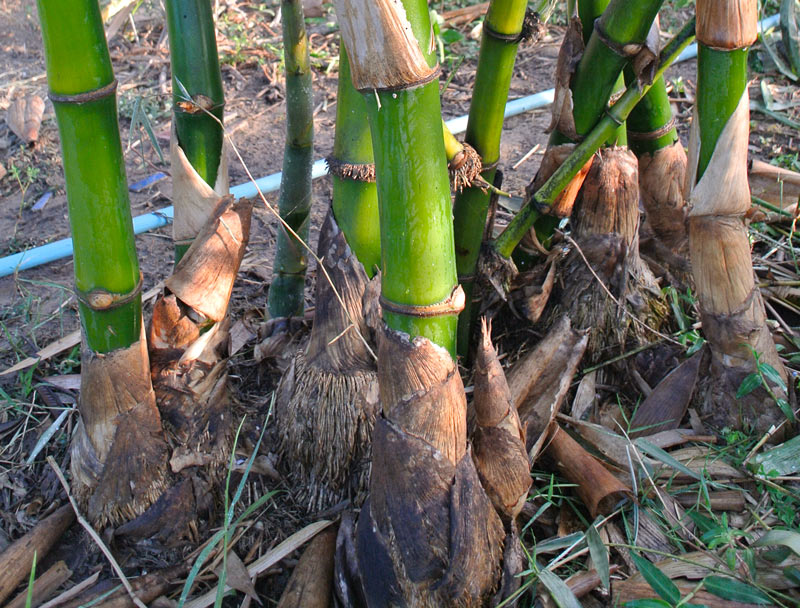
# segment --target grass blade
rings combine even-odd
[[[752,586],[728,577],[716,576],[707,576],[703,582],[703,586],[709,593],[726,600],[752,604],[769,605],[773,604],[770,598],[758,589]]]
[[[596,528],[593,524],[586,530],[586,539],[592,560],[604,587],[610,589],[610,568],[608,552]]]
[[[671,606],[675,606],[680,600],[680,592],[678,588],[667,575],[662,572],[653,564],[646,559],[631,552],[631,557],[639,571],[658,596],[668,602]]]
[[[771,530],[753,543],[753,547],[772,546],[785,546],[792,550],[796,555],[800,556],[800,533],[788,530]]]
[[[540,582],[548,591],[559,608],[582,608],[578,599],[561,578],[549,570],[541,570],[538,574]]]

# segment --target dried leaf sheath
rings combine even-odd
[[[683,193],[687,163],[686,153],[681,142],[677,141],[671,145],[650,153],[646,152],[639,155],[639,180],[642,202],[646,212],[646,222],[656,237],[674,252],[686,247],[687,235],[687,209]]]
[[[223,144],[219,167],[216,172],[217,178],[213,188],[205,182],[189,161],[184,151],[179,145],[174,126],[171,133],[170,152],[173,189],[172,197],[174,209],[173,236],[176,246],[187,246],[198,234],[213,212],[220,197],[228,195],[229,185],[226,147]]]
[[[161,421],[150,379],[145,339],[144,336],[130,347],[105,354],[95,353],[84,347],[82,354],[81,393],[79,408],[81,419],[71,445],[71,469],[75,493],[89,520],[102,527],[108,524],[114,525],[139,515],[156,500],[166,486],[167,445],[162,434]]]
[[[308,347],[296,355],[279,384],[276,403],[276,420],[280,434],[280,451],[305,488],[303,494],[311,510],[323,509],[351,496],[360,504],[368,482],[371,433],[378,407],[376,366],[363,340],[369,336],[363,315],[362,300],[367,283],[366,273],[350,248],[330,211],[321,230],[318,252],[328,276],[318,270],[314,322]],[[337,298],[333,286],[343,300],[344,308]]]

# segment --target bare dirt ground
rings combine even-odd
[[[43,457],[51,455],[67,470],[66,446],[78,415],[73,410],[30,467],[23,464],[44,431],[51,426],[60,411],[75,404],[80,349],[74,346],[22,373],[0,378],[0,447],[0,552],[64,499],[64,494]],[[226,96],[226,125],[251,174],[258,177],[280,171],[283,151],[285,106],[281,61],[280,21],[276,18],[276,1],[255,5],[232,1],[218,2],[218,38]],[[160,3],[146,0],[108,43],[119,86],[120,126],[130,184],[161,171],[169,173],[169,165],[162,163],[143,129],[131,132],[131,119],[135,106],[145,111],[161,149],[167,152],[170,120],[169,53]],[[53,106],[47,101],[38,141],[27,147],[0,121],[0,183],[0,257],[69,236],[66,199]],[[0,278],[0,371],[78,329],[77,303],[72,293],[72,263],[69,258]],[[35,93],[47,100],[47,87],[35,4],[18,0],[0,1],[0,117],[16,95]],[[336,105],[338,38],[332,10],[326,3],[324,16],[309,19],[315,102],[315,159],[331,153]],[[233,319],[247,318],[255,329],[264,318],[277,221],[260,202],[256,207],[250,244],[230,307]],[[254,524],[240,545],[242,557],[256,557],[320,515],[308,515],[292,501],[291,488],[267,472],[252,477],[242,504],[249,504],[268,490],[279,490],[267,515]],[[536,172],[547,141],[548,110],[542,109],[506,120],[501,153],[506,167],[504,189],[519,197]],[[241,349],[232,357],[231,372],[239,412],[257,420],[266,418],[270,396],[279,373],[275,365],[254,361],[255,333],[246,333]],[[442,82],[452,76],[442,98],[445,118],[467,114],[474,79],[478,44],[469,37],[475,21],[456,26],[463,39],[446,45]],[[557,18],[543,43],[520,48],[510,92],[511,100],[550,88],[563,25]],[[797,163],[797,133],[787,126],[754,114],[751,153],[757,158]],[[169,226],[136,237],[146,292],[165,278],[173,266],[171,234]],[[106,566],[86,535],[74,528],[42,567],[64,558],[75,573],[74,580]],[[691,61],[672,68],[668,75],[682,137],[686,137],[693,98],[695,63]],[[170,205],[170,182],[167,178],[139,192],[131,192],[131,209],[134,217]],[[317,232],[332,195],[328,179],[315,180],[310,245],[315,247]],[[259,578],[258,590],[271,600],[278,596],[295,561],[288,559]],[[125,555],[127,571],[134,572],[166,565],[163,553],[141,551]],[[247,182],[245,169],[232,158],[230,171],[231,185]],[[785,92],[785,80],[770,73],[777,95],[797,99],[797,89]],[[681,23],[690,9],[671,10],[673,23]],[[60,376],[60,388],[41,388],[43,380]],[[257,432],[248,426],[245,448],[252,447]],[[312,302],[313,264],[307,280],[307,299]],[[46,192],[53,194],[42,208],[33,208]],[[540,148],[515,169],[511,168],[536,146]],[[216,577],[206,572],[201,582],[212,583]],[[758,52],[758,61],[769,63],[766,53]],[[759,83],[753,82],[754,97],[760,95]],[[275,204],[277,192],[266,195]]]

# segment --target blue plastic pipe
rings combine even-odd
[[[0,258],[0,278],[22,270],[33,268],[49,262],[73,256],[72,238],[67,238],[22,252]],[[545,91],[508,102],[504,114],[506,118],[545,107],[553,103],[554,90],[550,89]],[[259,188],[262,193],[274,192],[280,189],[281,171],[261,178],[254,182],[249,182],[232,187],[229,192],[236,198],[256,197]],[[138,234],[156,229],[170,223],[173,217],[172,206],[133,218],[134,232]],[[464,115],[447,121],[447,125],[452,133],[460,133],[466,130],[468,117]],[[320,159],[312,166],[312,178],[316,179],[327,174],[327,168],[324,160]],[[695,58],[697,54],[697,44],[691,44],[675,61],[680,62]],[[775,15],[760,22],[759,26],[761,31],[775,27],[779,22],[779,15]]]

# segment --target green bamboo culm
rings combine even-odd
[[[306,242],[308,235],[308,223],[312,192],[311,172],[313,161],[313,107],[312,78],[308,43],[301,0],[282,0],[281,5],[286,83],[287,126],[280,194],[278,206],[280,216],[299,238]],[[273,276],[268,295],[268,311],[272,318],[302,315],[304,307],[304,288],[307,259],[305,247],[281,225],[278,230]]]
[[[598,149],[604,145],[619,126],[626,121],[632,111],[652,87],[635,80],[615,104],[608,111],[575,149],[560,167],[526,203],[500,235],[492,243],[493,251],[503,258],[509,258],[523,237],[539,218],[546,217],[547,211],[559,194]],[[658,68],[655,73],[654,82],[656,82],[694,37],[695,20],[691,19],[661,52]]]
[[[177,141],[191,165],[202,179],[213,189],[217,182],[223,151],[224,135],[223,131],[224,95],[216,41],[211,0],[165,0],[166,15],[169,35],[173,99],[173,118]],[[176,263],[189,247],[189,243],[176,243]],[[200,109],[188,102],[195,102]],[[175,213],[182,213],[179,206]],[[186,99],[187,92],[191,99]]]
[[[74,273],[83,330],[88,347],[94,352],[105,353],[130,346],[141,337],[141,313],[140,273],[136,254],[125,168],[117,119],[116,86],[97,0],[38,0],[50,96],[54,106],[60,134],[71,230],[74,243]]]
[[[351,248],[364,267],[369,277],[373,276],[376,268],[380,268],[380,238],[377,188],[375,184],[372,144],[364,96],[355,89],[352,83],[350,65],[345,46],[341,43],[340,50],[336,124],[333,155],[329,162],[333,183],[333,208],[335,217]]]
[[[458,306],[450,306],[457,287],[449,181],[443,137],[436,57],[431,50],[431,28],[426,0],[380,1],[380,7],[352,0],[340,0],[336,6],[342,26],[342,35],[347,47],[354,85],[365,97],[374,152],[380,223],[383,318],[389,327],[402,331],[413,337],[422,336],[443,347],[455,356]],[[360,34],[367,27],[384,30],[382,42]],[[406,20],[408,29],[394,26]],[[388,13],[395,21],[383,21]]]
[[[500,156],[500,145],[504,116],[504,107],[507,99],[518,46],[522,32],[527,4],[527,0],[493,0],[490,4],[483,26],[475,83],[470,108],[465,139],[479,154],[486,169],[481,175],[486,182],[493,183]],[[459,354],[465,357],[468,353],[475,314],[472,304],[475,270],[484,231],[491,193],[486,190],[473,186],[465,188],[456,194],[453,212],[457,271],[460,283],[465,293],[465,308],[460,315],[458,328]]]

